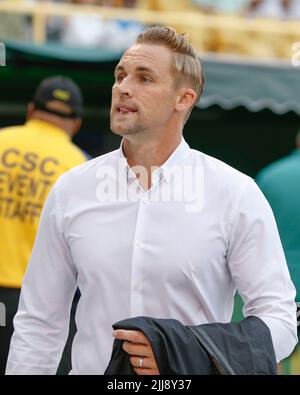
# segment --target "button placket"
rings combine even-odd
[[[139,205],[136,226],[135,239],[133,247],[132,261],[131,278],[131,316],[142,315],[143,313],[143,297],[142,288],[143,268],[143,264],[145,252],[145,248],[146,244],[143,238],[143,233],[145,228],[144,219],[144,211],[146,206],[141,204],[141,200],[139,200],[138,205]]]

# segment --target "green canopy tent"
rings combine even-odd
[[[258,170],[270,162],[288,153],[295,145],[295,136],[300,126],[300,69],[284,62],[260,63],[248,60],[234,59],[226,59],[216,56],[204,57],[204,67],[206,78],[206,86],[204,95],[199,104],[200,112],[195,113],[191,127],[191,133],[196,144],[201,147],[204,151],[220,158],[242,171],[254,177]],[[197,123],[196,119],[208,118],[202,130],[205,136],[203,140],[200,132],[197,143],[194,127]]]
[[[288,152],[294,147],[294,138],[300,124],[300,68],[281,62],[269,64],[230,58],[225,59],[220,56],[202,56],[206,81],[204,94],[185,128],[185,138],[193,147],[223,160],[253,177],[261,167]],[[6,42],[6,67],[0,67],[0,127],[23,122],[27,104],[40,80],[50,75],[63,74],[72,77],[81,87],[85,101],[84,126],[75,140],[80,146],[95,156],[108,151],[119,145],[120,139],[109,131],[109,112],[111,89],[113,82],[113,70],[122,54],[98,50],[81,50],[48,45],[42,46],[12,42]]]

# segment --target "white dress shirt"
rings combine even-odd
[[[244,316],[254,315],[260,317],[270,329],[278,362],[291,353],[297,341],[296,322],[295,290],[290,278],[274,218],[269,205],[252,179],[218,160],[190,148],[184,139],[162,167],[155,171],[151,190],[142,191],[120,148],[75,168],[61,176],[50,193],[43,210],[37,236],[22,288],[19,309],[14,321],[15,331],[12,340],[7,369],[7,374],[55,374],[67,335],[70,306],[76,287],[80,287],[81,295],[76,315],[77,329],[72,351],[72,374],[103,374],[110,360],[113,341],[111,324],[126,318],[140,316],[177,319],[187,326],[215,322],[229,322],[232,316],[235,292],[237,288],[245,303]]]

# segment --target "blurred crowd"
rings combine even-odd
[[[76,14],[65,17],[55,16],[47,17],[46,32],[47,42],[54,43],[59,43],[68,47],[87,48],[100,48],[112,50],[121,51],[129,47],[134,41],[139,32],[143,29],[144,25],[134,20],[104,20],[100,15],[94,14]],[[32,22],[30,18],[22,15],[9,13],[0,13],[0,39],[10,39],[24,41],[32,41]],[[136,6],[136,0],[124,0],[120,1],[110,0],[36,0],[36,3],[64,3],[89,6],[120,6],[128,8],[132,8]],[[24,3],[28,2],[32,3],[32,0],[23,0]]]
[[[286,20],[295,20],[300,19],[300,4],[299,0],[193,0],[194,4],[202,8],[203,11],[210,13],[235,13],[247,17],[266,18],[270,18]]]
[[[162,0],[18,0],[23,3],[30,2],[43,3],[52,2],[84,5],[89,7],[98,6],[120,7],[132,9],[136,7],[146,9],[167,11],[190,10],[197,11],[203,15],[208,14],[237,15],[247,19],[269,19],[289,21],[300,20],[300,0],[294,0]],[[46,25],[46,38],[48,43],[58,43],[64,46],[82,48],[100,48],[109,50],[122,51],[129,47],[134,41],[139,32],[144,28],[143,24],[135,20],[113,19],[104,19],[98,14],[83,14],[78,13],[65,17],[49,16]],[[290,56],[290,50],[294,37],[276,37],[275,44],[273,34],[266,34],[263,38],[261,33],[251,32],[246,34],[236,35],[237,30],[224,28],[220,29],[203,29],[199,22],[199,29],[191,28],[187,20],[186,26],[182,24],[174,27],[179,31],[188,32],[191,40],[198,50],[204,52],[220,52],[238,54],[244,54],[259,57],[285,58]],[[0,40],[11,39],[25,41],[32,41],[32,18],[20,14],[4,13],[0,11]]]
[[[132,45],[137,35],[143,29],[144,25],[134,20],[123,20],[119,19],[111,20],[104,20],[98,15],[92,15],[76,14],[66,18],[58,17],[49,18],[47,26],[47,42],[58,42],[70,47],[78,47],[93,48],[98,47],[109,50],[122,51]],[[68,2],[76,4],[86,5],[119,6],[118,2],[111,0],[100,1],[98,0],[74,0]],[[132,8],[136,6],[136,0],[126,0],[119,4],[127,8]],[[64,2],[61,0],[56,0],[56,2]]]

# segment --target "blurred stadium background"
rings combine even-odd
[[[83,91],[85,106],[83,127],[74,141],[93,157],[117,148],[120,143],[120,139],[109,131],[109,117],[110,97],[114,68],[124,50],[131,44],[138,33],[144,26],[158,24],[175,27],[177,31],[186,33],[199,53],[204,65],[206,84],[204,95],[185,129],[185,138],[190,145],[222,160],[253,177],[267,164],[289,153],[295,146],[295,138],[300,125],[300,0],[76,0],[72,1],[30,0],[0,0],[0,40],[5,47],[0,68],[0,127],[24,123],[27,104],[41,79],[56,74],[68,75],[76,81]],[[300,360],[299,355],[282,363],[279,371],[283,374],[300,374]],[[242,300],[237,296],[233,320],[240,320],[242,316]]]

